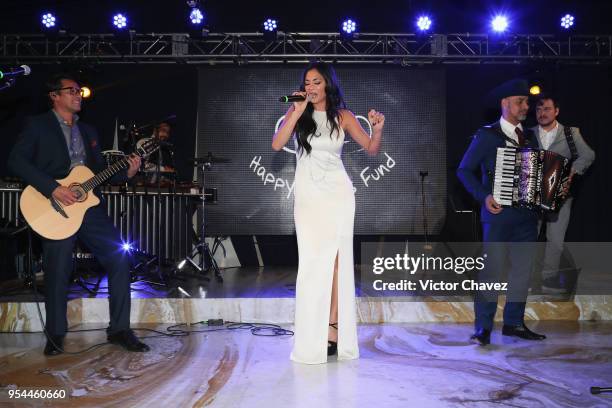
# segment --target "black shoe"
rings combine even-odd
[[[527,328],[524,323],[519,326],[514,326],[504,325],[502,329],[502,334],[505,336],[513,336],[518,337],[522,339],[529,340],[542,340],[546,339],[546,335],[539,334],[532,331]]]
[[[481,346],[485,346],[489,344],[490,344],[490,337],[491,331],[486,329],[480,328],[475,331],[475,333],[470,337],[470,341],[475,344],[479,344]]]
[[[337,342],[336,342],[329,340],[328,341],[327,355],[330,356],[335,355],[337,352]],[[329,324],[329,325],[337,330],[337,323],[332,323],[334,324]]]
[[[337,352],[337,342],[331,341],[328,340],[328,344],[327,353],[328,356],[332,356],[336,354]]]
[[[107,338],[109,343],[120,345],[124,348],[129,351],[136,352],[146,352],[150,350],[149,346],[139,341],[139,340],[131,329],[127,329],[108,335]]]
[[[49,335],[47,342],[44,349],[44,354],[48,356],[58,355],[63,353],[63,344],[64,336]]]

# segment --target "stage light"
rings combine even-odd
[[[432,22],[432,21],[429,16],[423,15],[418,17],[416,24],[419,30],[422,31],[427,31],[431,28]]]
[[[202,11],[198,8],[193,8],[190,13],[189,15],[189,19],[192,24],[197,25],[198,25],[202,23],[204,19],[204,15]]]
[[[44,27],[48,29],[56,26],[56,17],[51,13],[44,13],[42,17],[41,22]]]
[[[126,27],[127,25],[127,17],[120,13],[113,16],[113,25],[118,29],[122,29]]]
[[[191,295],[181,287],[179,285],[177,288],[180,293],[187,297],[191,297]]]
[[[126,242],[122,243],[121,247],[124,252],[129,252],[133,250],[132,244],[129,242]]]
[[[177,269],[180,270],[184,267],[187,261],[188,260],[184,259],[177,264]]]
[[[500,33],[506,31],[509,25],[508,18],[502,15],[497,15],[492,19],[491,24],[492,29],[496,32]]]
[[[267,31],[271,32],[276,30],[277,28],[277,21],[273,19],[268,18],[263,24],[265,32],[266,31]]]
[[[90,88],[85,86],[83,87],[81,87],[81,92],[82,98],[86,99],[90,97],[92,94],[92,92]]]
[[[357,26],[356,22],[350,19],[346,19],[342,24],[342,31],[347,34],[351,34],[355,32],[357,27]]]
[[[567,14],[561,18],[561,27],[568,29],[574,25],[574,16],[570,15],[571,14]]]
[[[539,95],[541,93],[541,89],[540,86],[536,85],[532,85],[534,86],[531,86],[529,91],[531,95]]]

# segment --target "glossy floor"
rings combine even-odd
[[[438,323],[359,325],[361,359],[339,362],[332,358],[328,364],[310,366],[293,363],[288,358],[292,343],[292,337],[258,337],[245,330],[230,330],[193,334],[187,337],[152,337],[145,340],[153,349],[148,354],[128,353],[116,346],[106,345],[78,355],[64,355],[48,358],[42,354],[43,334],[0,334],[0,384],[6,396],[6,386],[64,388],[72,396],[67,400],[54,402],[53,406],[104,407],[108,406],[137,407],[343,407],[597,407],[612,406],[612,396],[589,394],[590,386],[612,386],[612,322],[534,322],[529,325],[535,330],[547,334],[548,339],[541,342],[529,342],[501,336],[498,329],[492,336],[492,346],[480,347],[469,344],[470,324]],[[68,333],[65,346],[69,350],[78,350],[105,340],[103,331]],[[156,335],[150,332],[138,332],[142,337]],[[43,405],[29,400],[31,406]]]

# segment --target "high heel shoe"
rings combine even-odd
[[[328,341],[327,355],[330,356],[335,355],[337,352],[337,342],[329,340]],[[337,330],[337,323],[332,323],[328,325],[331,327],[332,327]]]

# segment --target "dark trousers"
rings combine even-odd
[[[114,226],[102,208],[98,207],[90,208],[86,213],[81,227],[75,236],[62,240],[42,240],[44,278],[46,290],[45,304],[46,308],[46,331],[51,335],[64,336],[67,330],[67,295],[70,278],[73,268],[73,260],[72,255],[77,237],[89,249],[108,273],[108,282],[110,302],[110,324],[106,332],[110,334],[129,328],[130,320],[130,266],[128,257],[121,249],[121,240],[119,232]]]
[[[503,271],[508,268],[507,287],[506,298],[503,319],[505,325],[517,326],[523,324],[525,304],[528,293],[531,273],[535,259],[537,234],[537,222],[528,221],[511,224],[503,224],[483,223],[483,249],[486,256],[485,267],[478,275],[478,282],[501,282]],[[476,294],[474,304],[476,329],[482,328],[492,330],[494,318],[497,308],[498,291],[480,291]]]

